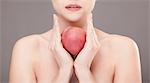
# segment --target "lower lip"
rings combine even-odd
[[[65,8],[68,10],[73,12],[78,11],[82,8]]]

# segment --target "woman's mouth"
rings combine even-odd
[[[82,7],[80,5],[76,4],[70,4],[64,7],[66,8],[66,9],[72,12],[79,11]]]

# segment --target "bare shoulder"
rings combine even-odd
[[[125,50],[131,51],[136,50],[138,50],[138,47],[136,42],[134,42],[136,41],[131,38],[126,36],[114,34],[111,34],[103,40],[102,40],[101,44],[102,43],[105,45],[107,45],[111,47],[111,50],[115,51],[115,50],[119,51],[120,49],[120,52],[125,52]]]
[[[17,61],[17,59],[23,60],[24,59],[26,61],[33,61],[37,58],[35,58],[36,56],[34,55],[38,55],[35,53],[37,53],[39,49],[40,43],[39,39],[40,39],[39,35],[35,34],[27,36],[21,38],[17,40],[13,47],[12,54],[12,60]]]
[[[128,58],[132,57],[130,56],[139,57],[139,49],[137,43],[131,38],[126,36],[113,34],[110,34],[109,36],[100,41],[100,43],[105,49],[102,50],[106,51],[110,51],[108,52],[114,54],[114,58],[115,57],[123,58],[128,56],[126,55],[130,55]]]
[[[126,46],[130,47],[131,46],[137,46],[136,42],[131,38],[126,36],[114,34],[111,34],[108,36],[109,37],[104,40],[106,44],[107,43],[108,43],[115,46],[120,46],[118,47],[122,46],[122,47]]]
[[[43,50],[43,48],[48,47],[48,41],[50,41],[50,35],[49,33],[51,32],[44,32],[46,33],[38,34],[34,34],[23,37],[17,40],[13,47],[12,54],[12,59],[16,59],[16,58],[20,57],[20,59],[23,59],[23,57],[27,59],[27,58],[31,60],[31,59],[34,60],[38,58],[38,54],[39,56],[40,54],[41,47]]]
[[[31,49],[33,49],[33,48],[37,48],[39,42],[39,36],[38,35],[29,35],[29,36],[25,36],[25,37],[23,37],[17,40],[13,48],[13,50],[19,50],[20,49],[20,50],[23,49],[27,51],[27,50],[30,50],[31,51]],[[22,48],[20,49],[20,48]]]
[[[136,41],[131,38],[127,36],[115,34],[111,34],[97,29],[96,31],[97,31],[99,41],[102,46],[106,46],[110,48],[109,49],[113,50],[114,48],[117,49],[118,47],[118,50],[122,48],[131,49],[129,50],[134,49],[138,49],[137,43],[135,42]]]
[[[104,54],[111,56],[112,59],[113,57],[113,59],[115,70],[114,82],[121,83],[141,83],[141,73],[140,56],[139,49],[136,42],[131,38],[126,36],[118,35],[111,35],[107,38],[105,38],[102,44],[102,47],[104,47],[104,49],[102,49]],[[125,72],[122,72],[123,71]]]
[[[113,57],[117,57],[122,58],[127,57],[127,55],[130,55],[128,58],[132,57],[130,56],[139,57],[139,49],[137,43],[132,38],[122,35],[115,34],[111,34],[104,32],[101,33],[104,34],[104,37],[100,37],[99,35],[99,40],[102,48],[101,49],[102,52],[107,55],[110,55],[110,52]]]
[[[114,34],[110,34],[106,33],[107,35],[108,36],[104,35],[107,37],[101,38],[100,39],[101,48],[100,49],[101,55],[108,56],[107,58],[108,58],[112,57],[111,58],[114,64],[115,71],[114,82],[119,83],[141,83],[141,73],[140,56],[139,49],[137,43],[131,38],[126,36]],[[125,72],[122,72],[123,71]]]
[[[136,42],[131,38],[123,35],[113,34],[108,33],[100,30],[98,29],[96,29],[97,34],[100,42],[102,43],[106,43],[109,44],[107,43],[114,45],[115,45],[116,42],[118,46],[120,44],[126,44],[124,45],[129,44],[137,45],[136,44]]]
[[[20,57],[18,56],[24,57],[28,57],[28,59],[36,59],[37,56],[40,55],[40,50],[44,48],[47,48],[50,40],[51,38],[51,34],[50,34],[51,32],[49,31],[44,33],[38,34],[34,34],[23,37],[17,40],[13,47],[12,54],[12,59],[16,59],[13,57]],[[21,59],[23,59],[22,57]]]
[[[9,77],[9,81],[13,83],[20,83],[22,81],[35,83],[34,80],[35,82],[34,71],[34,63],[35,59],[34,55],[36,55],[35,52],[36,54],[35,50],[37,49],[38,45],[38,35],[32,35],[24,37],[23,37],[16,41],[16,42],[13,48],[11,59],[10,68]]]

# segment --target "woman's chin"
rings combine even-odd
[[[76,22],[80,20],[80,18],[68,18],[68,21],[72,22]]]
[[[69,15],[65,17],[66,19],[67,20],[73,22],[79,21],[81,18],[81,16],[73,15]]]

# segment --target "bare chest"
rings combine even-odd
[[[59,69],[56,61],[53,54],[52,54],[48,48],[48,45],[43,45],[38,52],[39,53],[37,57],[37,61],[35,65],[35,72],[37,79],[37,83],[49,83],[51,79],[53,79],[57,76]],[[95,77],[97,79],[101,81],[101,83],[112,83],[114,72],[113,58],[106,56],[101,55],[100,50],[95,57],[91,66],[91,71]],[[77,79],[75,75],[75,74],[71,77],[70,82],[71,83],[78,83]]]

